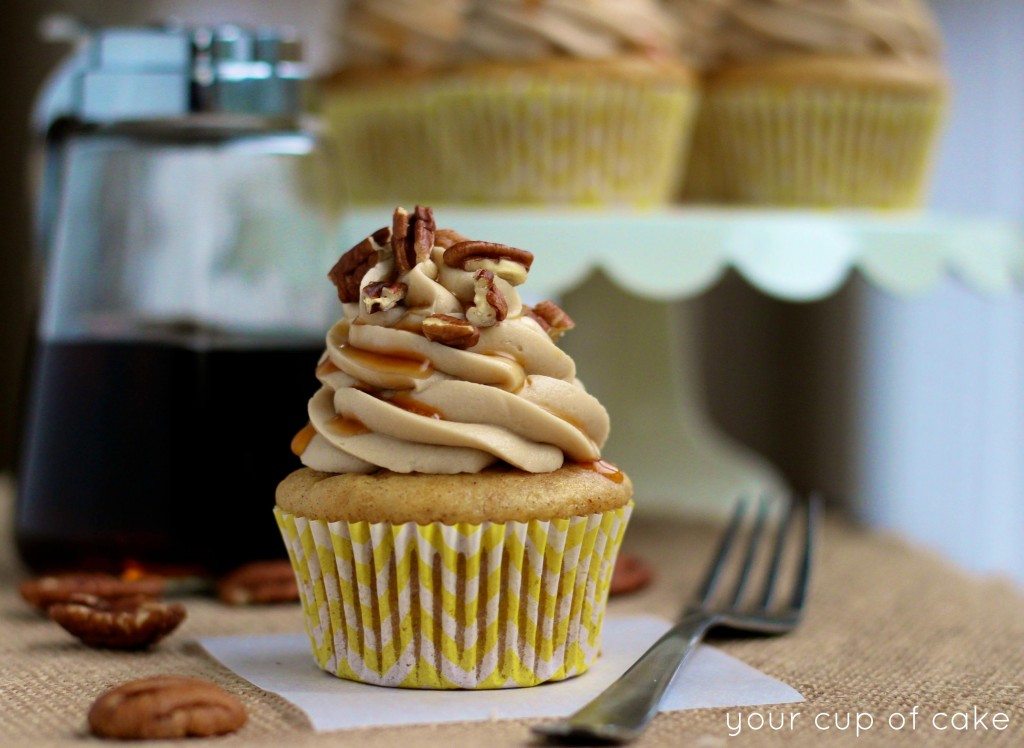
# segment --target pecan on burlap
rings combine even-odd
[[[89,712],[88,721],[93,734],[100,737],[123,739],[165,739],[214,736],[234,732],[244,725],[247,719],[246,711],[239,700],[216,685],[201,679],[180,676],[165,675],[130,681],[104,693],[95,701]]]
[[[622,552],[617,557],[613,571],[610,587],[609,594],[613,596],[633,592],[646,587],[652,580],[654,575],[653,568],[639,556],[626,552]]]
[[[47,611],[52,619],[85,644],[92,647],[116,649],[142,649],[152,646],[176,629],[186,616],[186,609],[181,603],[166,603],[141,596],[121,598],[110,600],[87,594],[77,594],[71,596],[67,601],[51,605]]]
[[[73,595],[86,594],[109,600],[140,596],[156,599],[163,594],[165,583],[163,578],[151,576],[128,580],[109,574],[98,572],[74,572],[76,573],[54,574],[26,580],[19,585],[19,592],[24,599],[39,610],[44,612],[53,604],[68,601]]]
[[[217,593],[220,600],[227,604],[236,606],[273,604],[295,602],[300,599],[294,571],[289,561],[282,559],[276,560],[252,562],[237,568],[218,581]]]

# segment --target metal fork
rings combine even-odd
[[[768,635],[785,633],[796,627],[805,608],[811,570],[815,532],[821,505],[817,497],[794,500],[782,499],[781,517],[775,524],[769,521],[775,501],[763,497],[758,503],[751,528],[744,533],[750,503],[740,499],[694,600],[685,608],[680,620],[653,645],[620,678],[584,707],[565,719],[532,727],[533,732],[554,740],[580,741],[584,739],[623,743],[637,737],[657,713],[659,703],[682,665],[711,628]],[[727,571],[739,556],[739,571],[732,574],[732,586],[726,584]],[[787,546],[796,551],[795,563],[787,560]],[[766,571],[760,558],[770,549]],[[783,573],[783,565],[795,567]]]

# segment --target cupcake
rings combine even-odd
[[[417,68],[408,64],[397,76],[394,68],[378,64],[375,75],[355,71],[371,85],[352,85],[353,72],[344,72],[328,95],[327,109],[339,137],[343,162],[369,138],[381,142],[376,174],[359,177],[374,185],[373,195],[383,192],[387,168],[413,170],[426,195],[447,202],[659,205],[670,201],[680,164],[684,162],[696,100],[695,77],[674,51],[676,27],[654,0],[476,0],[462,6],[445,5],[445,18],[458,16],[456,41],[445,46],[442,59]],[[416,136],[388,137],[384,130],[393,129],[391,116],[380,118],[381,107],[367,102],[388,99],[393,111],[406,106],[403,118],[418,118]],[[407,33],[387,37],[398,45],[413,44]],[[407,11],[403,20],[414,27],[420,23],[420,16]],[[359,13],[345,21],[350,29],[361,24]],[[397,195],[406,186],[399,184],[387,187]],[[353,157],[361,163],[371,149]]]
[[[697,99],[694,73],[672,52],[675,27],[654,0],[483,0],[473,4],[458,51],[463,59],[447,80],[444,92],[444,126],[439,129],[443,158],[457,170],[450,195],[453,200],[476,202],[659,205],[671,201],[679,167],[684,163]]]
[[[412,215],[398,208],[392,222],[344,254],[331,272],[345,316],[331,328],[316,374],[321,386],[308,403],[309,423],[292,441],[303,466],[278,485],[275,511],[299,584],[308,632],[317,664],[336,676],[377,685],[437,689],[529,686],[582,674],[596,658],[611,572],[632,506],[630,479],[600,456],[609,428],[606,410],[576,380],[574,363],[555,343],[573,323],[553,302],[524,306],[515,288],[526,279],[533,257],[529,252],[436,229],[430,208],[417,207]]]
[[[718,60],[707,77],[688,185],[689,197],[759,204],[904,208],[918,205],[923,198],[928,172],[947,99],[947,84],[940,59],[941,43],[939,30],[924,0],[735,0],[727,9],[719,34]]]
[[[432,131],[440,115],[436,98],[438,73],[450,62],[451,50],[461,36],[469,0],[435,0],[427,3],[414,0],[349,0],[338,37],[343,51],[340,68],[320,83],[320,105],[324,119],[336,143],[337,169],[349,203],[368,203],[403,200],[406,196],[438,198],[438,173],[442,164]]]

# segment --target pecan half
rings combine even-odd
[[[434,242],[436,226],[431,208],[417,205],[412,215],[400,207],[396,208],[393,218],[391,244],[394,254],[395,266],[399,275],[403,274],[425,260],[429,259]]]
[[[447,248],[443,255],[443,261],[450,267],[472,271],[488,269],[512,285],[520,285],[525,281],[534,258],[533,254],[528,251],[496,243],[479,241],[461,241]]]
[[[525,310],[527,315],[534,319],[548,334],[553,341],[557,342],[565,332],[574,328],[576,324],[569,315],[551,300],[540,303],[530,309]]]
[[[359,300],[360,285],[363,277],[369,269],[373,267],[381,257],[381,248],[386,246],[391,233],[386,226],[378,230],[343,254],[329,272],[328,277],[337,288],[339,300],[344,303],[355,302]]]
[[[618,556],[615,563],[610,584],[609,595],[615,595],[626,594],[646,587],[653,580],[654,572],[652,567],[640,557],[623,551]]]
[[[387,311],[394,307],[405,298],[408,288],[405,283],[387,283],[383,281],[378,281],[367,285],[363,290],[363,302],[365,310],[370,314],[380,311]]]
[[[45,576],[24,581],[19,588],[20,595],[32,605],[41,611],[45,611],[53,604],[67,601],[75,594],[87,594],[110,600],[128,597],[142,596],[153,599],[160,597],[164,591],[165,581],[159,577],[144,577],[133,580],[125,580],[109,574],[94,572],[81,572]]]
[[[474,305],[467,310],[466,315],[467,320],[478,327],[490,327],[506,318],[508,310],[507,302],[503,294],[495,285],[495,274],[489,270],[479,270],[474,276]]]
[[[294,571],[289,561],[283,560],[252,562],[235,569],[220,580],[217,586],[218,597],[224,603],[237,606],[285,603],[299,601],[299,593]]]
[[[457,243],[468,241],[469,238],[452,229],[443,228],[435,230],[434,244],[446,249]]]
[[[422,328],[423,335],[429,340],[447,345],[454,348],[465,349],[474,346],[479,340],[480,334],[478,328],[467,320],[444,314],[434,314],[423,319]]]
[[[153,645],[173,631],[186,617],[185,607],[179,603],[166,603],[142,597],[127,597],[111,601],[89,594],[75,594],[66,602],[51,605],[47,612],[52,619],[88,646],[118,649],[141,649]]]
[[[236,731],[245,724],[247,717],[245,709],[238,699],[213,683],[197,678],[164,675],[130,681],[104,693],[94,702],[87,716],[92,734],[101,737],[123,739],[165,739],[221,735]]]

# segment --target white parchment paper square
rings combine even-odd
[[[435,691],[384,688],[346,681],[325,673],[315,665],[306,634],[201,638],[202,647],[231,670],[262,689],[276,693],[306,713],[318,732],[350,728],[513,718],[561,717],[576,710],[622,674],[671,624],[653,616],[608,617],[604,626],[602,656],[588,672],[574,679],[528,688],[479,691]],[[710,707],[748,706],[800,702],[803,698],[797,691],[713,647],[701,646],[676,678],[663,702],[662,711]]]

